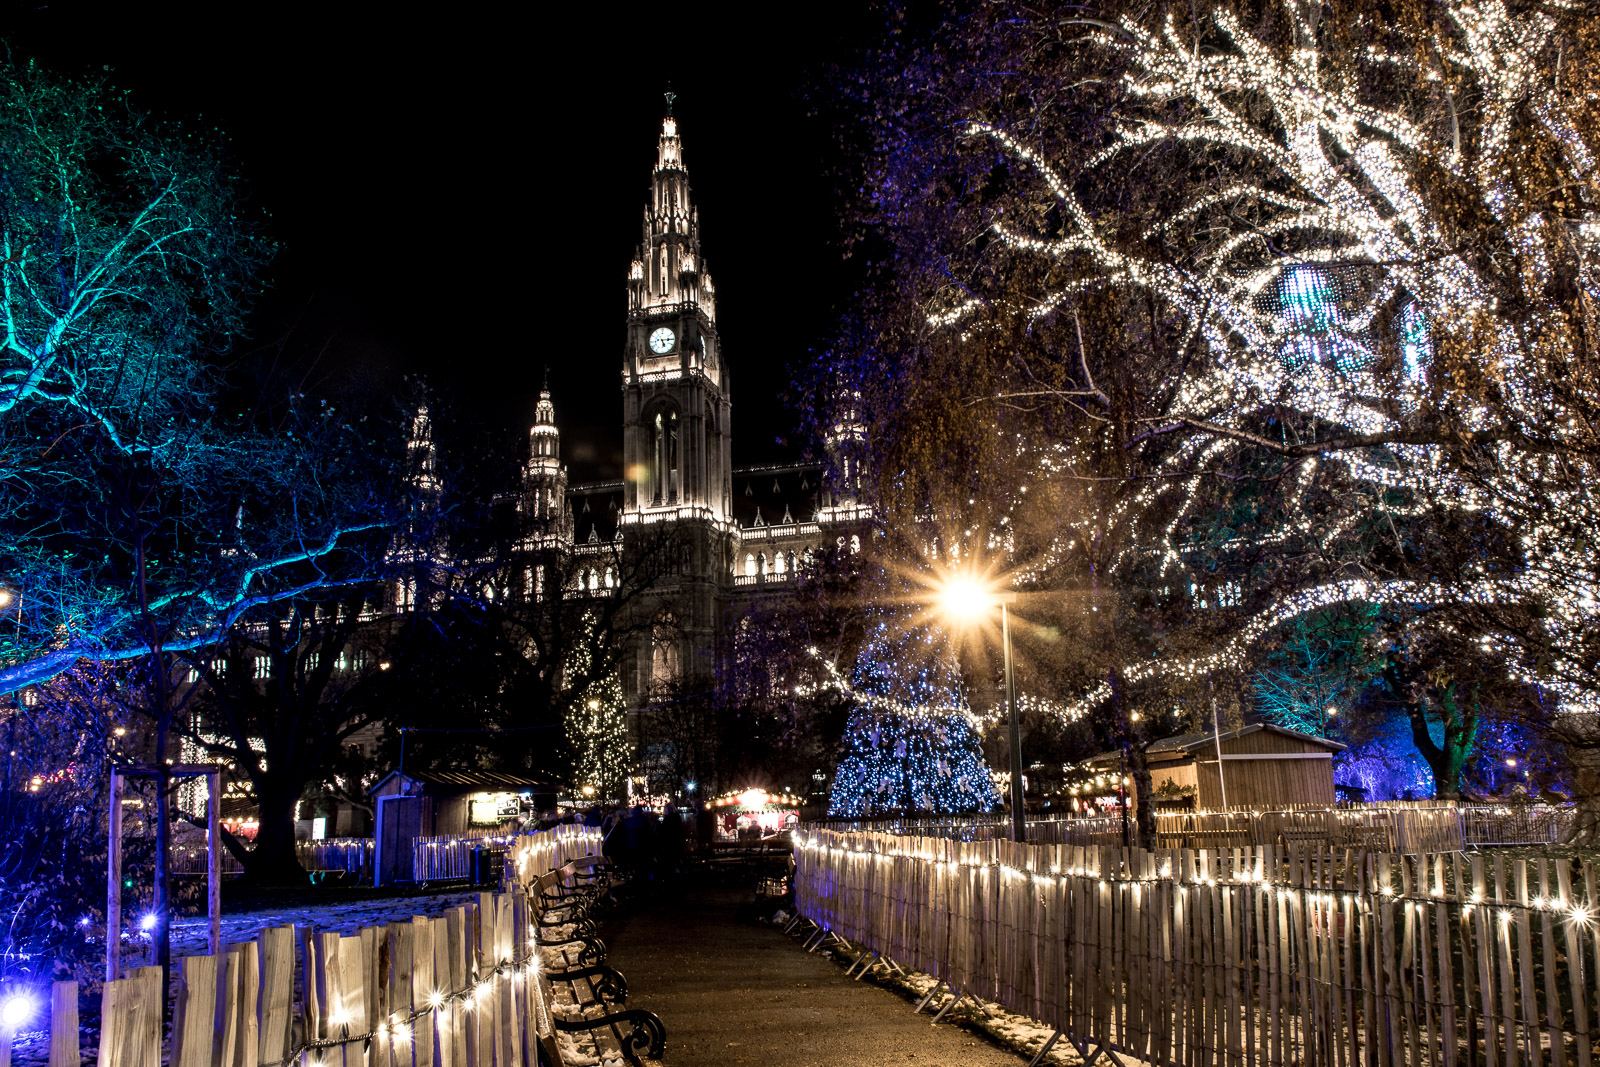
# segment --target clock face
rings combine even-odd
[[[676,339],[674,331],[670,328],[662,327],[654,331],[649,338],[650,349],[659,354],[664,354],[671,351],[675,344]]]

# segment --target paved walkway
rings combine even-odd
[[[778,929],[740,916],[740,906],[750,900],[750,892],[709,888],[697,895],[645,894],[643,902],[630,906],[605,934],[611,961],[629,980],[629,1005],[646,1008],[661,1016],[668,1032],[664,1067],[731,1067],[739,1064],[786,1067],[1020,1067],[1026,1060],[946,1023],[931,1027],[928,1014],[913,1016],[909,1002],[889,990],[845,978],[843,968],[818,954],[806,954]]]

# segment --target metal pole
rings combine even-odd
[[[1026,825],[1020,742],[1020,731],[1015,694],[1007,604],[1001,602],[1006,694],[1009,718],[1009,728],[1011,763],[1011,788],[1013,840],[1019,843],[1026,843]]]
[[[106,923],[106,981],[113,981],[120,978],[121,892],[122,884],[122,836],[123,830],[122,807],[125,778],[114,766],[110,773],[110,804],[108,818],[108,869]]]
[[[221,854],[223,847],[220,829],[221,774],[218,768],[205,775],[208,791],[207,806],[207,821],[208,865],[207,870],[208,952],[216,956],[222,952],[221,929]]]
[[[1212,681],[1208,678],[1208,692],[1213,720],[1214,740],[1217,752],[1217,760],[1219,787],[1223,813],[1229,811],[1224,778],[1220,730]]]

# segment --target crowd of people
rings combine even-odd
[[[670,802],[660,814],[645,805],[621,806],[596,804],[583,811],[567,811],[560,816],[540,820],[539,829],[561,824],[579,824],[600,829],[604,836],[603,853],[617,865],[649,876],[674,877],[682,870],[686,856],[690,854],[708,855],[716,834],[716,814],[707,807],[698,804],[681,808]]]

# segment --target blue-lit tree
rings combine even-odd
[[[955,813],[994,810],[1001,800],[983,756],[957,668],[943,634],[920,629],[902,629],[900,621],[879,621],[847,679],[838,676],[838,683],[855,703],[842,740],[843,755],[834,780],[828,812],[840,817],[861,817],[893,812]]]
[[[384,527],[396,512],[398,470],[366,461],[385,429],[297,399],[288,387],[262,391],[228,375],[240,365],[236,348],[271,250],[260,213],[245,200],[219,133],[152,120],[101,79],[65,80],[7,56],[0,63],[0,573],[0,692],[44,683],[77,664],[150,662],[139,674],[153,766],[163,791],[177,705],[172,655],[206,648],[254,613],[316,590],[370,581],[387,566]],[[167,961],[169,805],[159,804],[155,896],[157,958]]]

